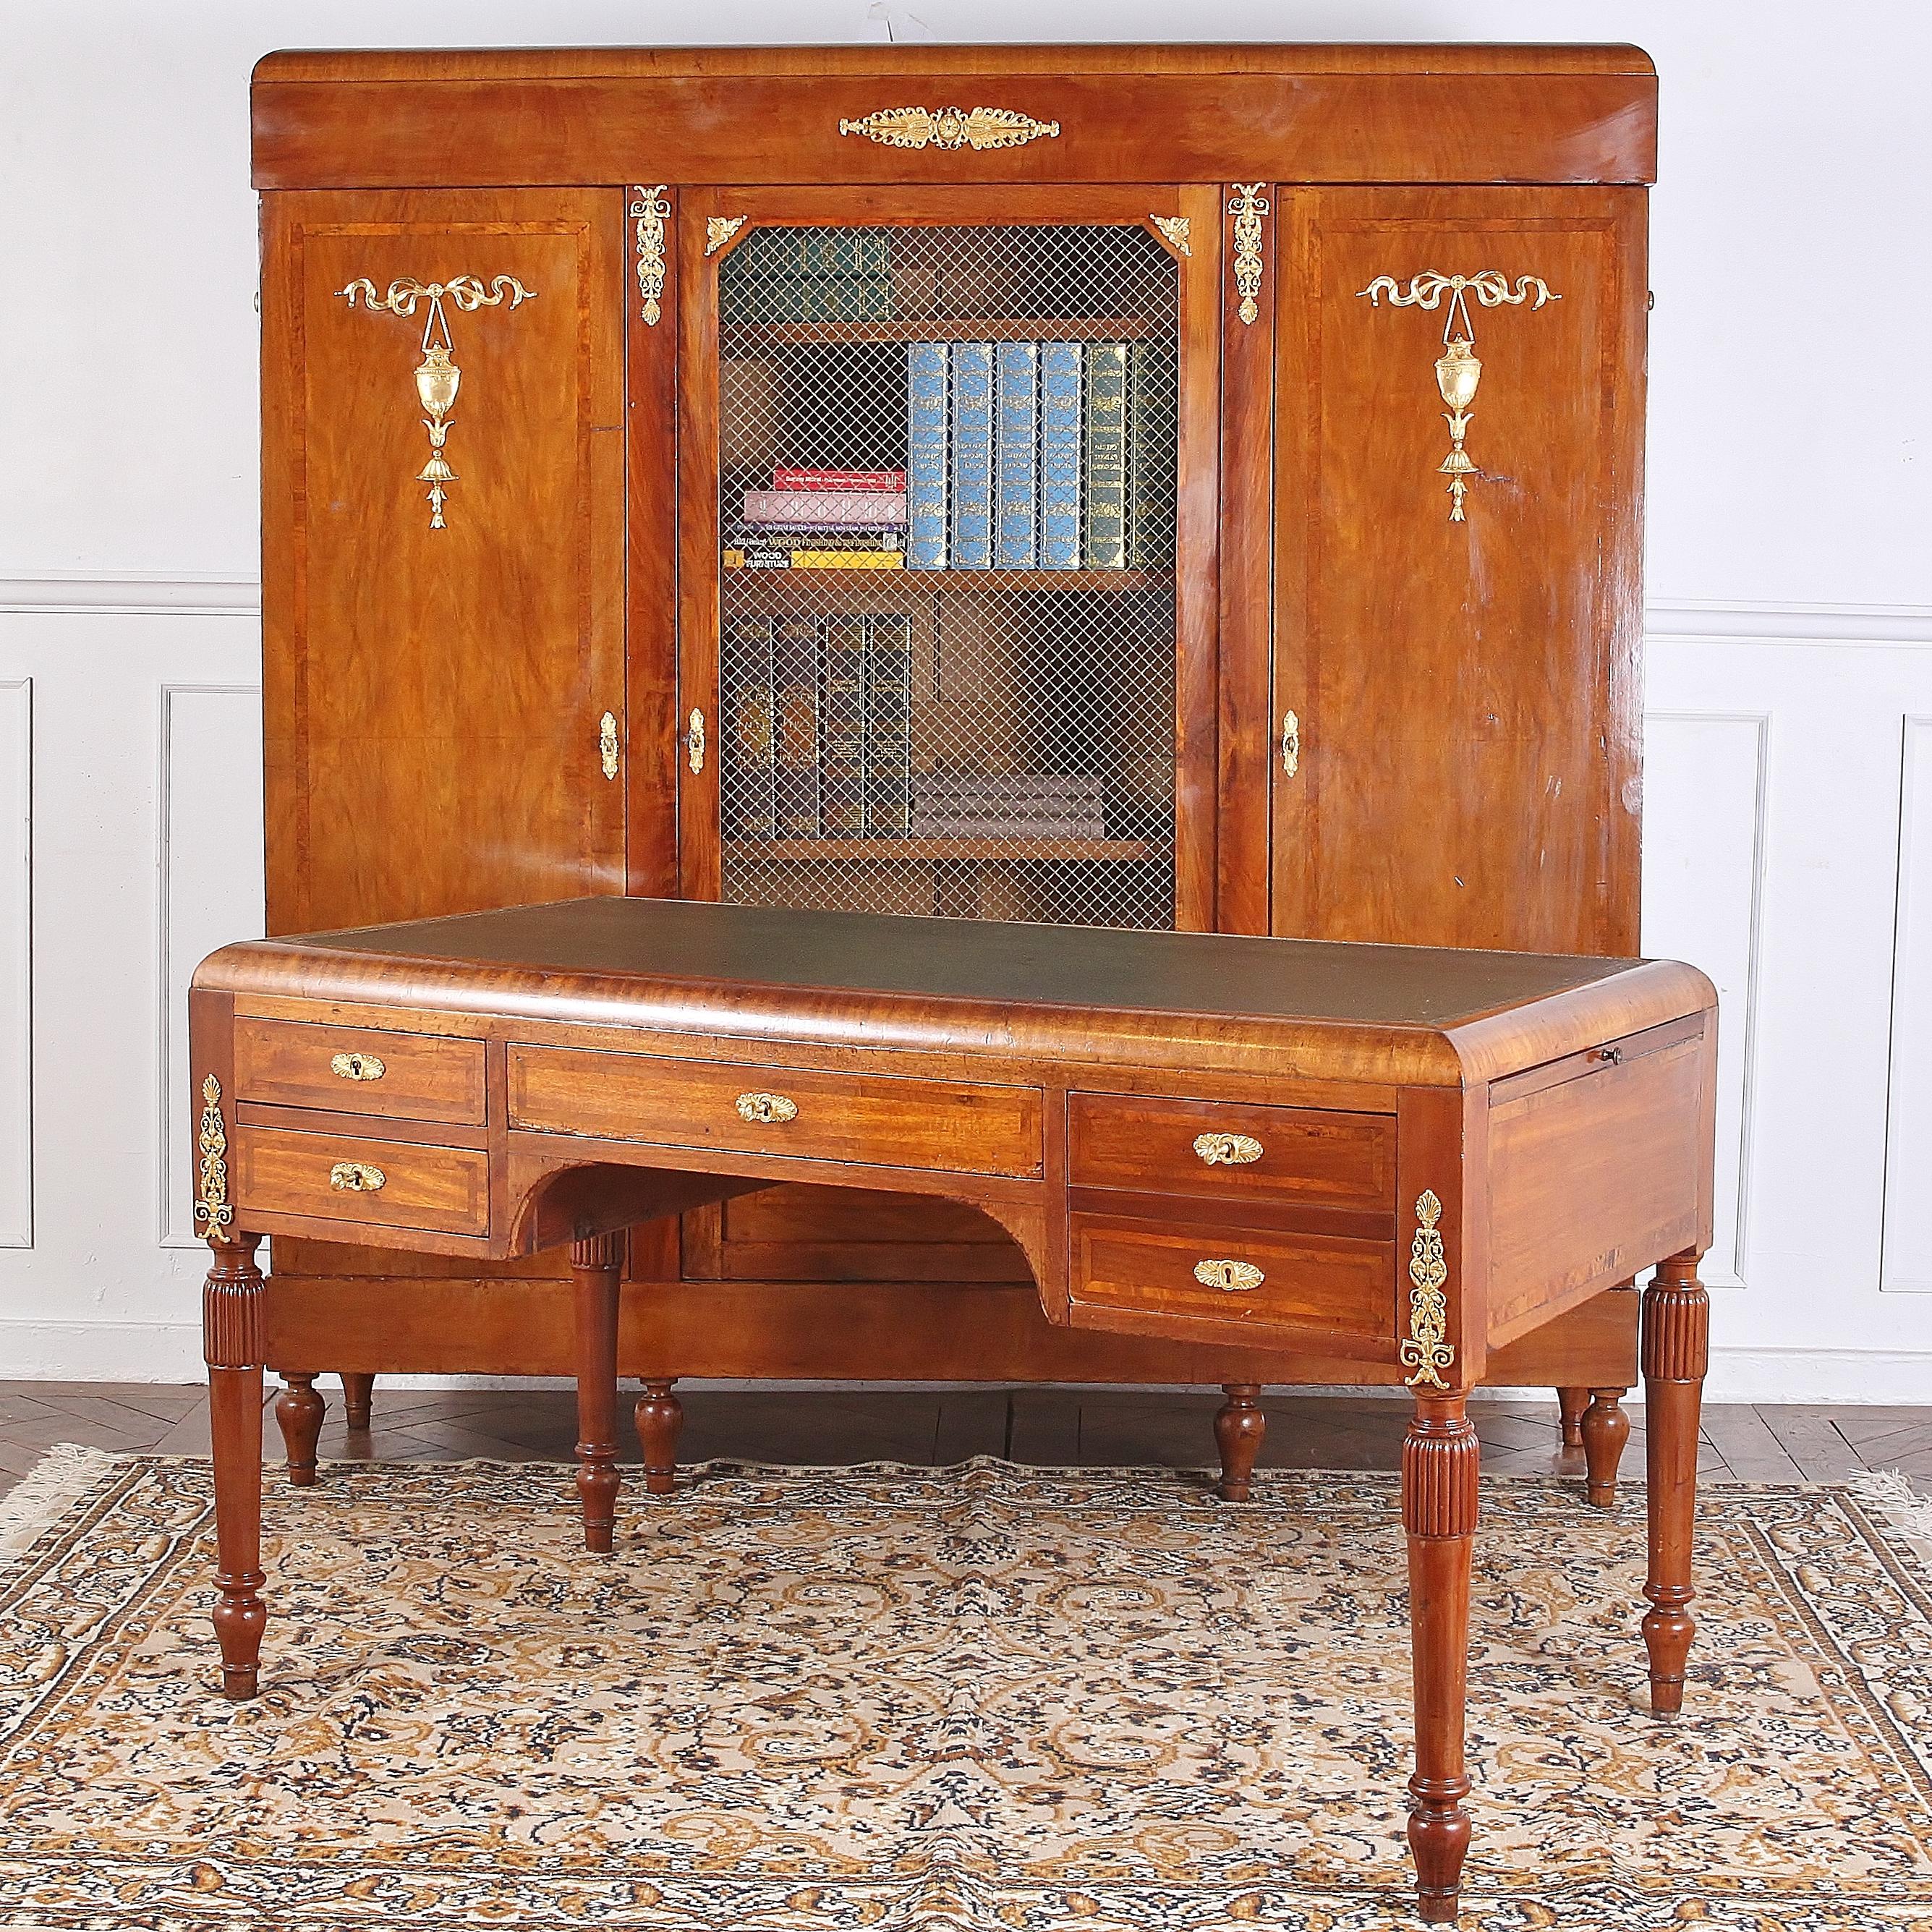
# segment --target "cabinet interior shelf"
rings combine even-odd
[[[948,317],[913,320],[722,321],[719,332],[728,352],[763,345],[824,342],[1130,341],[1173,337],[1173,322],[1144,317],[1019,318]]]
[[[724,850],[728,858],[742,862],[822,863],[829,862],[890,864],[964,860],[1011,862],[1064,862],[1126,863],[1145,860],[1154,850],[1148,842],[1136,840],[986,837],[861,838],[726,840]]]
[[[1045,585],[1066,589],[1129,592],[1172,579],[1172,569],[1100,568],[1073,570],[1039,568],[880,569],[872,566],[795,566],[788,567],[724,566],[721,572],[724,583],[736,586],[778,580],[774,590],[801,578],[840,576],[860,578],[890,586],[900,595],[913,588],[936,592],[952,586],[988,590]]]

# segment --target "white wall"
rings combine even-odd
[[[1185,17],[1201,38],[1630,40],[1648,50],[1663,76],[1662,182],[1654,198],[1649,502],[1651,625],[1646,944],[1710,970],[1725,997],[1716,1392],[1790,1400],[1932,1400],[1932,1246],[1920,1226],[1932,1183],[1932,407],[1918,347],[1932,312],[1932,126],[1916,90],[1932,58],[1932,11],[1916,0],[1852,0],[1829,13],[1776,0],[1748,9],[1644,0],[1202,0]],[[434,17],[364,0],[11,0],[0,44],[0,1376],[182,1377],[198,1372],[197,1256],[187,1234],[180,986],[201,951],[260,925],[254,199],[248,187],[247,81],[252,61],[272,46],[688,40],[693,10],[656,4],[482,0]],[[763,0],[706,10],[704,39],[844,40],[899,38],[1161,39],[1177,32],[1171,8],[1142,0]]]

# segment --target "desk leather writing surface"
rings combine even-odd
[[[362,952],[413,959],[486,962],[508,971],[814,988],[1038,1005],[1246,1016],[1379,1026],[1441,1027],[1616,976],[1638,962],[1628,960],[971,921],[735,906],[683,901],[589,898],[536,906],[313,934],[275,943],[285,952]]]

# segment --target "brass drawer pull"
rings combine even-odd
[[[738,1095],[735,1105],[740,1117],[748,1123],[769,1124],[790,1122],[796,1118],[799,1110],[796,1102],[784,1095],[766,1092],[750,1092]]]
[[[371,1163],[345,1161],[334,1163],[330,1169],[329,1185],[332,1190],[349,1192],[374,1192],[381,1190],[387,1183],[385,1171]]]
[[[1259,1160],[1264,1150],[1262,1144],[1252,1136],[1237,1133],[1214,1132],[1198,1135],[1192,1142],[1194,1152],[1208,1166],[1250,1164]]]
[[[385,1061],[374,1054],[344,1052],[334,1054],[330,1063],[332,1073],[347,1080],[372,1082],[381,1079],[386,1071]]]
[[[1194,1277],[1202,1285],[1230,1292],[1246,1292],[1261,1285],[1265,1278],[1263,1270],[1252,1264],[1232,1259],[1204,1259],[1194,1264]]]

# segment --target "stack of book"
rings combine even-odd
[[[719,280],[720,320],[725,325],[787,322],[851,322],[888,319],[892,307],[889,230],[755,228],[726,260]]]
[[[915,779],[912,829],[914,837],[1100,839],[1106,837],[1105,781],[1096,776],[1043,773],[958,774],[920,773]]]
[[[907,836],[910,826],[910,620],[901,613],[739,618],[724,623],[721,639],[721,708],[727,729],[725,781],[722,788],[724,836],[738,840]]]
[[[910,342],[906,349],[908,428],[907,567],[915,570],[1156,568],[1173,561],[1178,401],[1171,346],[1158,343]]]
[[[740,525],[742,542],[725,545],[723,560],[725,568],[897,568],[902,566],[907,508],[905,471],[782,467],[775,471],[772,488],[744,491]]]

